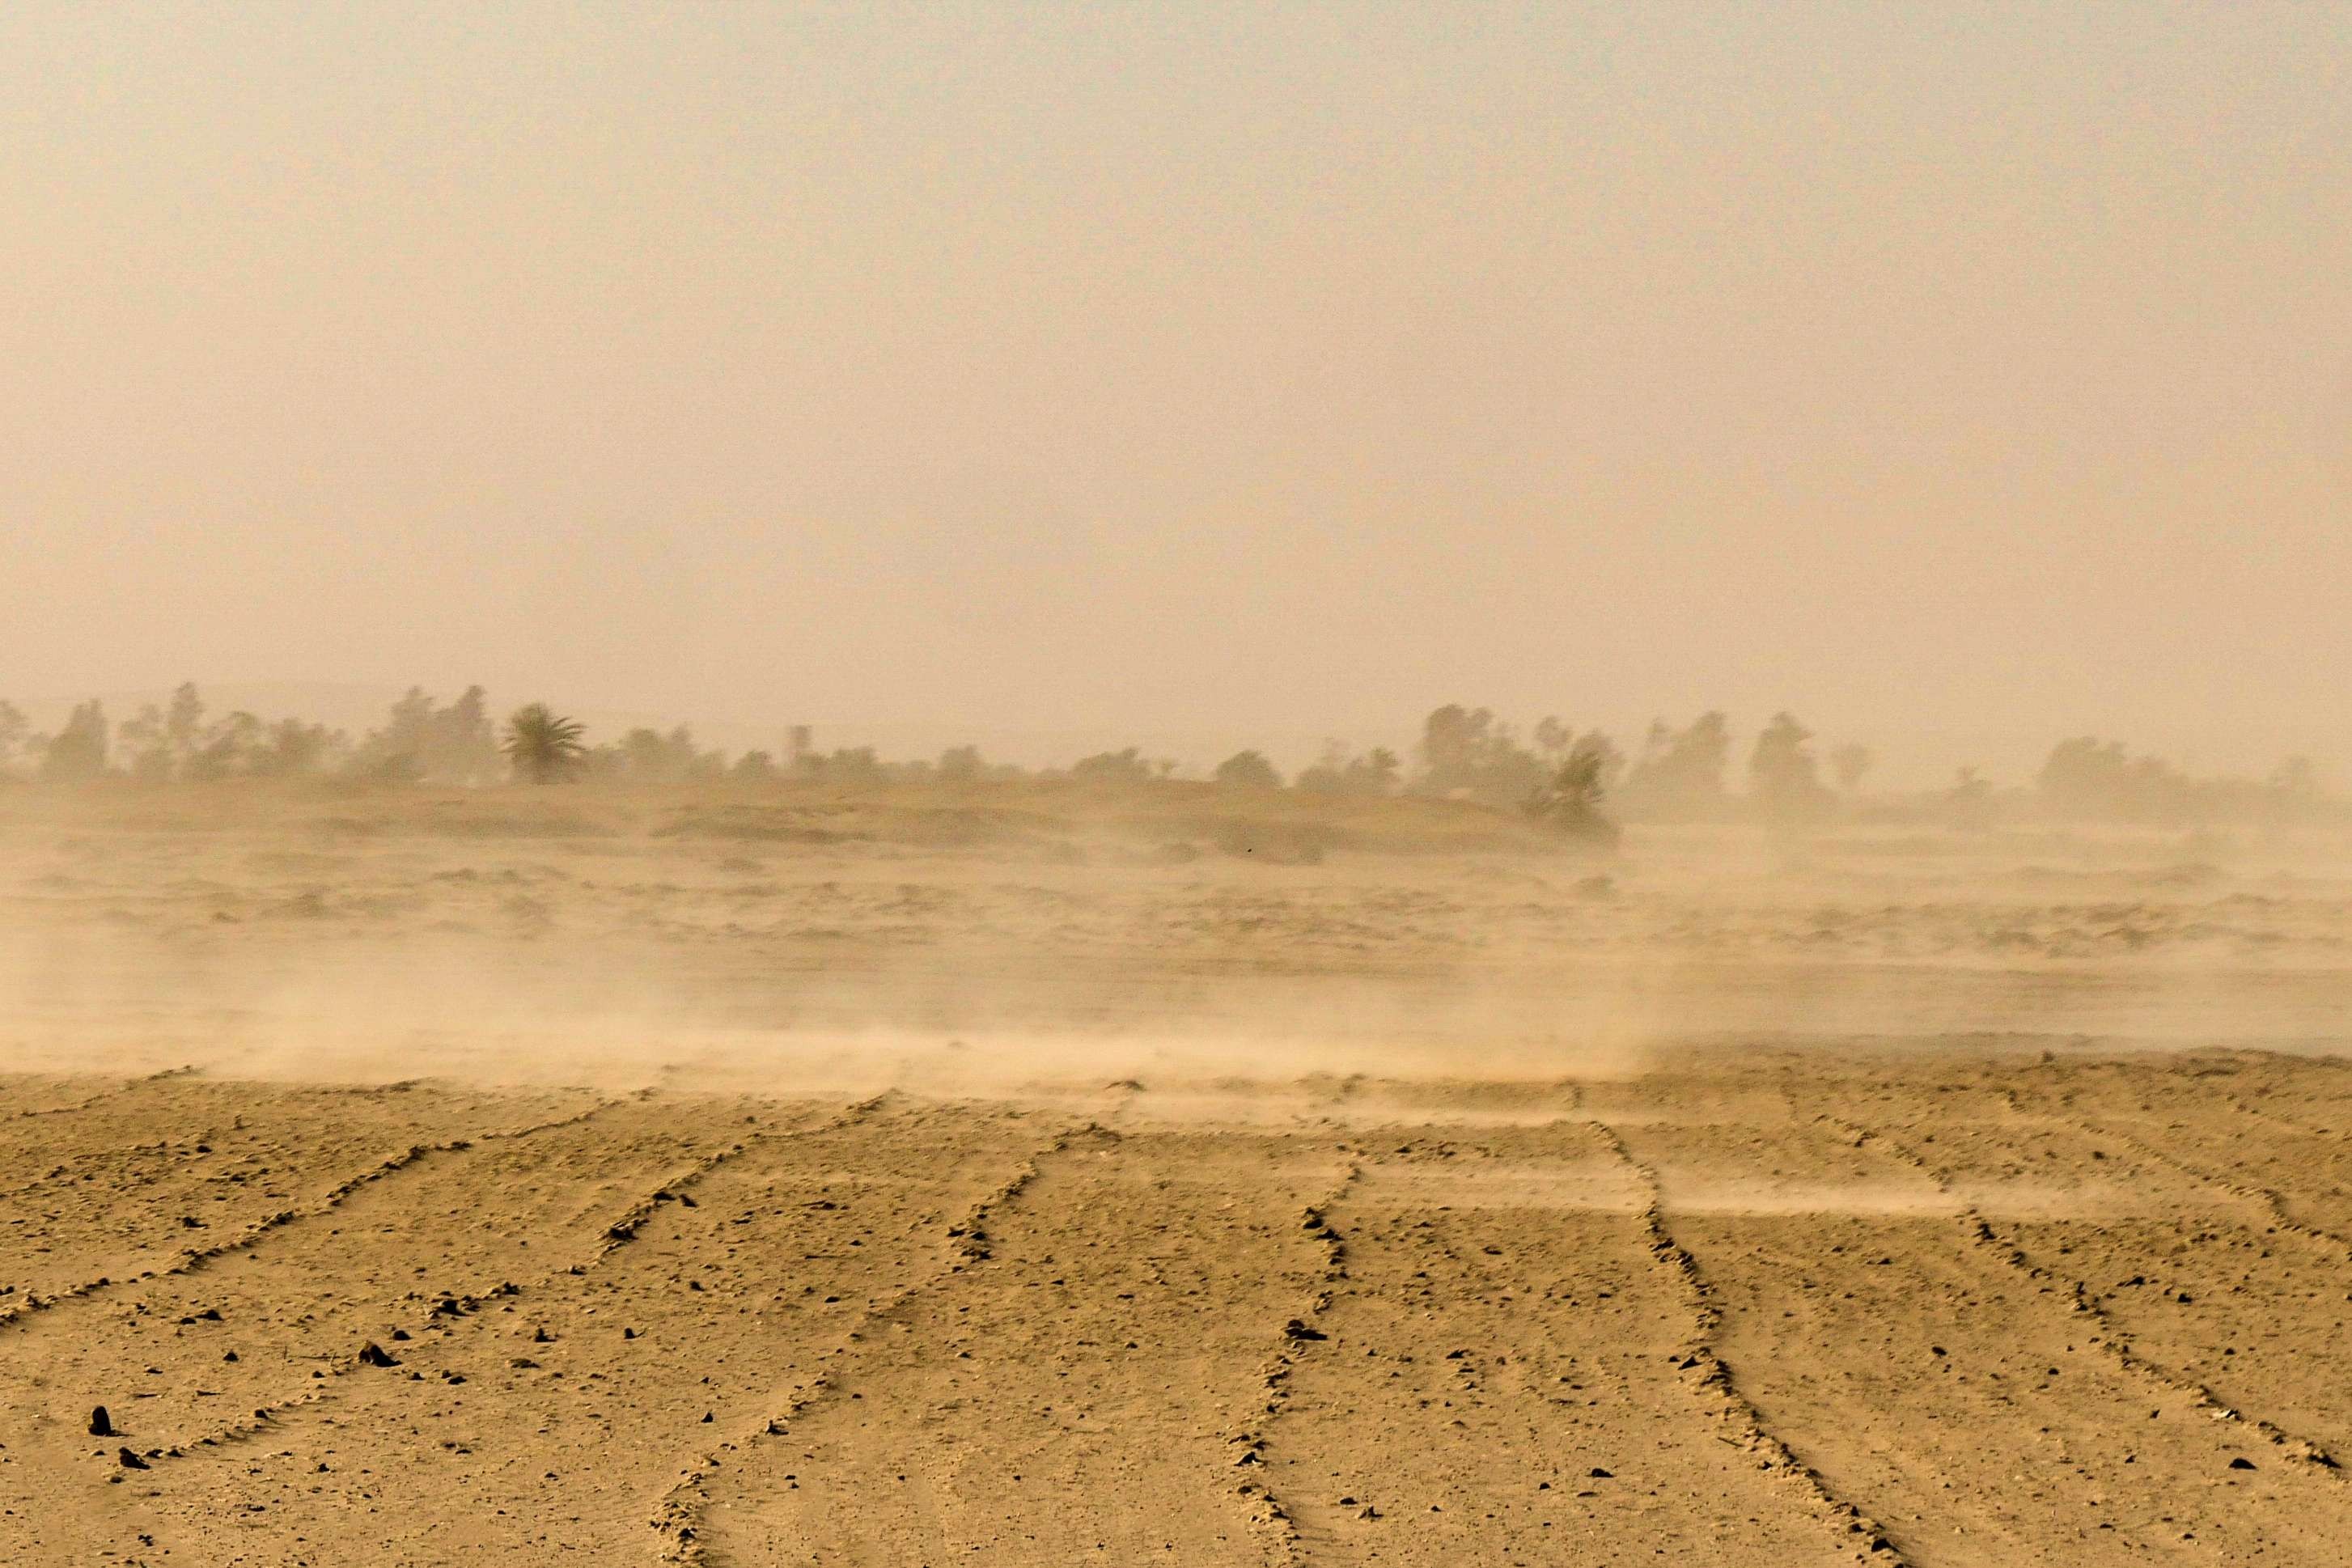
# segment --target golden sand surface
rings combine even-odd
[[[1441,805],[1234,800],[1230,792],[341,792],[257,795],[251,787],[0,800],[0,1560],[159,1564],[808,1563],[2344,1563],[2352,1536],[2352,856],[2309,837],[1852,826],[1799,838],[1730,828],[1638,829],[1613,860],[1581,858],[1510,819]]]

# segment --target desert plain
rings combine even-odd
[[[1650,826],[1598,858],[1499,814],[1429,801],[1308,801],[1171,784],[1153,789],[268,789],[264,786],[0,796],[0,1560],[29,1563],[323,1564],[2340,1563],[2352,1555],[2352,847],[2316,831]]]

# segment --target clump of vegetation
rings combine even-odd
[[[1682,727],[1654,721],[1631,762],[1607,734],[1545,717],[1522,735],[1488,709],[1446,703],[1427,714],[1410,765],[1394,751],[1331,742],[1286,785],[1298,795],[1373,798],[1409,794],[1528,814],[1589,843],[1614,838],[1617,823],[1760,821],[1790,831],[1837,817],[1931,823],[1974,831],[2032,816],[2154,825],[2347,823],[2352,804],[2326,788],[2308,759],[2292,758],[2267,777],[2200,777],[2110,741],[2081,736],[2059,743],[2029,787],[2000,787],[1971,768],[1949,788],[1864,798],[1861,789],[1876,759],[1859,743],[1829,748],[1825,782],[1812,731],[1790,712],[1776,713],[1753,740],[1742,793],[1728,784],[1733,730],[1724,712],[1706,711]],[[76,704],[53,732],[42,733],[21,709],[0,700],[0,782],[79,788],[112,780],[145,787],[239,779],[352,781],[375,785],[487,786],[510,778],[541,783],[565,777],[617,784],[720,784],[739,789],[931,784],[961,786],[1066,778],[1103,791],[1197,788],[1202,778],[1226,791],[1268,793],[1286,788],[1276,762],[1258,750],[1238,752],[1202,773],[1133,747],[1097,752],[1056,770],[988,763],[975,746],[949,747],[935,759],[889,760],[869,745],[818,751],[808,726],[791,726],[780,752],[703,747],[688,726],[635,728],[592,748],[581,723],[534,703],[496,726],[479,685],[445,702],[413,688],[391,706],[385,723],[360,737],[293,717],[269,721],[242,710],[215,716],[192,683],[115,724],[97,699]]]
[[[1953,785],[1944,794],[1945,814],[1948,825],[1963,832],[1982,833],[1992,827],[1998,811],[1995,789],[1973,766],[1964,766],[1958,770]]]
[[[108,728],[101,705],[95,699],[77,706],[62,730],[48,741],[43,753],[40,771],[45,781],[83,784],[100,775],[107,770],[109,748]]]
[[[1759,815],[1768,822],[1785,826],[1813,821],[1826,816],[1834,804],[1832,794],[1820,781],[1810,744],[1813,734],[1787,711],[1777,713],[1758,737],[1751,753],[1749,768],[1749,798]]]
[[[13,770],[20,752],[25,751],[32,734],[28,720],[22,710],[8,701],[0,700],[0,777]]]
[[[1401,784],[1402,768],[1397,754],[1384,747],[1354,755],[1336,741],[1328,744],[1319,762],[1298,773],[1293,787],[1303,793],[1337,795],[1383,796],[1396,793]]]
[[[353,758],[355,770],[364,775],[387,780],[479,786],[500,778],[502,752],[481,686],[472,686],[446,706],[438,706],[420,689],[413,688],[393,706],[387,724],[362,740]]]
[[[944,782],[955,784],[967,784],[978,782],[986,776],[989,770],[977,746],[964,745],[950,748],[942,752],[933,768],[937,776]]]
[[[2057,744],[2035,781],[2035,803],[2045,815],[2070,819],[2122,821],[2176,826],[2219,820],[2294,820],[2311,816],[2327,806],[2315,766],[2306,758],[2291,757],[2265,778],[2194,778],[2162,758],[2130,753],[2121,742],[2078,736]]]
[[[583,757],[583,769],[593,777],[635,782],[670,784],[719,778],[726,774],[730,764],[721,751],[700,749],[689,726],[680,724],[665,732],[649,727],[632,728],[616,742],[593,748]]]
[[[1118,752],[1104,752],[1079,760],[1069,768],[1070,778],[1097,784],[1134,785],[1171,775],[1176,766],[1173,762],[1145,759],[1138,747],[1129,747]]]
[[[510,717],[501,749],[518,778],[538,784],[551,784],[577,771],[587,750],[583,741],[583,726],[576,721],[555,714],[545,703],[533,703],[520,709]]]
[[[1542,761],[1518,744],[1512,729],[1486,708],[1472,710],[1450,703],[1433,711],[1425,720],[1419,753],[1422,768],[1413,786],[1418,793],[1503,805],[1524,799],[1544,781]]]
[[[1280,790],[1283,786],[1283,776],[1259,751],[1248,750],[1235,754],[1218,765],[1212,774],[1213,781],[1223,787],[1265,791]]]
[[[289,718],[271,722],[241,710],[207,721],[205,705],[194,684],[182,683],[166,705],[148,704],[114,729],[115,750],[128,776],[145,783],[196,782],[243,777],[291,778],[313,775],[349,764],[352,749],[346,736],[323,725]]]
[[[1603,814],[1605,755],[1597,744],[1578,749],[1572,747],[1550,779],[1531,795],[1523,807],[1528,815],[1574,839],[1599,847],[1614,847],[1621,837],[1621,828]]]
[[[1728,720],[1722,711],[1708,711],[1678,731],[1662,720],[1652,723],[1643,749],[1625,776],[1622,795],[1628,814],[1669,820],[1704,819],[1728,816],[1731,800],[1725,780],[1730,752]]]

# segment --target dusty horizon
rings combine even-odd
[[[866,722],[789,715],[769,721],[556,702],[556,710],[583,723],[589,745],[610,745],[632,731],[688,730],[697,746],[734,757],[756,751],[778,757],[789,751],[793,731],[805,727],[817,752],[868,748],[887,763],[925,762],[952,749],[974,746],[990,763],[1052,771],[1095,753],[1129,750],[1176,764],[1179,777],[1199,777],[1236,752],[1259,752],[1288,776],[1331,755],[1386,748],[1409,764],[1421,753],[1426,713],[1394,715],[1391,722],[1353,731],[1332,725],[1295,728],[1163,727],[1143,721],[1024,729],[943,721]],[[2103,726],[2051,734],[2025,730],[1895,731],[1891,744],[1882,733],[1819,727],[1810,710],[1793,712],[1808,731],[1808,750],[1826,773],[1831,752],[1853,745],[1868,753],[1866,795],[1930,793],[1948,789],[1964,773],[2004,789],[2029,786],[2060,743],[2093,739],[2195,778],[2254,781],[2304,769],[2323,795],[2340,795],[2352,781],[2323,734],[2314,747],[2231,745],[2211,735],[2182,734],[2171,748]],[[280,681],[216,685],[195,681],[208,725],[243,712],[271,725],[283,719],[320,725],[354,742],[382,729],[394,705],[415,692],[446,705],[461,690]],[[0,695],[27,723],[35,747],[87,700],[100,701],[113,736],[114,766],[126,766],[133,750],[126,731],[171,704],[174,686],[18,701]],[[1653,721],[1678,731],[1708,711],[1725,714],[1731,742],[1730,775],[1736,784],[1746,769],[1749,748],[1774,715],[1713,709],[1612,723],[1587,711],[1580,718],[1626,758],[1642,753]],[[1496,712],[1492,718],[1516,743],[1529,747],[1543,721],[1576,718],[1571,714]],[[524,696],[484,687],[488,713],[501,727]]]
[[[2352,639],[2352,376],[2335,324],[2352,317],[2352,17],[2285,5],[2116,15],[1832,5],[1454,16],[1360,5],[1250,14],[1198,6],[784,10],[156,7],[110,15],[35,3],[0,16],[0,264],[16,282],[0,399],[0,682],[17,701],[202,684],[488,685],[503,697],[719,723],[1022,733],[1390,738],[1445,700],[1626,731],[1718,706],[1752,721],[1783,707],[1937,775],[1967,762],[2006,772],[2058,736],[2096,731],[2208,768],[2254,769],[2299,752],[2342,769]]]
[[[720,1568],[863,1563],[1982,1568],[2122,1563],[2343,1568],[2352,1516],[2352,5],[2051,5],[2035,0],[1248,5],[1224,0],[17,2],[0,11],[0,1560],[412,1568],[576,1561]]]

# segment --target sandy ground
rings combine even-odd
[[[126,798],[82,807],[9,804],[0,931],[0,1558],[33,1563],[1296,1563],[2345,1562],[2352,1521],[2352,1069],[2344,1059],[2352,885],[2335,846],[2153,836],[1640,836],[1606,868],[1402,808],[1320,843],[1293,822],[1187,820],[1063,803],[983,833],[934,804],[628,802],[286,800],[259,811]]]

